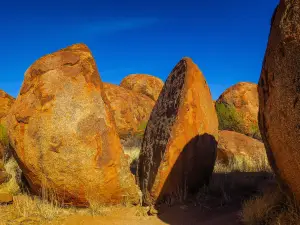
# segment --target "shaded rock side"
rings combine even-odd
[[[248,82],[241,82],[236,84],[225,90],[216,102],[216,109],[219,117],[219,130],[230,130],[245,134],[245,135],[261,140],[261,136],[259,131],[258,122],[258,97],[257,84],[252,83]],[[218,104],[225,104],[227,110],[230,115],[228,115],[229,117],[235,117],[233,118],[227,118],[227,115],[224,117],[224,112],[220,112],[221,108]],[[229,121],[220,121],[221,120],[231,120]]]
[[[139,201],[138,190],[133,177],[130,173],[128,163],[123,153],[110,110],[109,102],[103,92],[103,86],[94,60],[88,47],[83,44],[76,44],[38,59],[26,72],[23,84],[20,93],[11,109],[7,119],[9,138],[16,154],[16,159],[22,170],[31,190],[35,194],[47,193],[54,194],[64,205],[87,206],[91,202],[99,204],[117,204],[125,201],[135,203]]]
[[[137,173],[137,180],[142,191],[143,195],[143,201],[145,205],[158,203],[162,200],[182,191],[194,192],[205,183],[207,183],[212,173],[216,156],[216,150],[217,146],[216,139],[218,131],[218,122],[215,110],[213,106],[211,94],[208,86],[202,73],[197,66],[190,58],[183,58],[175,67],[168,77],[149,119],[145,132],[138,164]]]
[[[104,84],[105,93],[110,104],[113,116],[115,121],[118,134],[123,139],[129,138],[133,136],[139,135],[142,131],[140,129],[142,123],[147,123],[151,112],[154,106],[155,102],[151,99],[146,96],[137,93],[116,85],[107,83]]]
[[[258,87],[259,97],[259,125],[270,163],[281,182],[297,199],[300,203],[300,182],[299,178],[300,168],[299,162],[300,158],[300,77],[300,28],[299,24],[300,18],[300,1],[281,0],[273,15],[267,48],[265,54],[264,60]]]
[[[154,76],[149,75],[145,74],[132,74],[127,76],[121,81],[120,86],[125,88],[136,92],[147,96],[153,100],[156,101],[161,91],[164,84],[162,80]]]

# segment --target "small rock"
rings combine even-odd
[[[13,201],[13,196],[11,194],[7,193],[0,193],[0,204],[11,204]]]

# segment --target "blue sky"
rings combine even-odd
[[[111,83],[119,84],[123,77],[131,73],[145,73],[157,76],[165,80],[172,69],[183,56],[190,56],[198,65],[204,74],[215,100],[226,88],[240,81],[258,82],[270,27],[270,21],[273,11],[279,0],[253,0],[249,1],[237,0],[187,0],[183,1],[159,0],[144,1],[138,0],[76,0],[26,1],[12,0],[0,2],[0,44],[2,55],[0,62],[0,88],[16,98],[21,87],[26,69],[36,60],[44,55],[58,50],[72,44],[81,42],[87,44],[95,57],[102,80]]]

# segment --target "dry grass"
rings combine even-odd
[[[266,156],[262,156],[262,158],[254,161],[250,158],[246,157],[237,157],[232,160],[227,166],[219,162],[215,163],[214,171],[210,182],[208,186],[202,187],[197,195],[197,203],[207,208],[211,207],[210,205],[214,204],[214,206],[221,207],[232,203],[233,202],[240,202],[257,192],[259,189],[263,188],[263,184],[270,182],[274,182],[274,176],[269,165],[268,161]]]
[[[18,165],[14,158],[11,157],[5,165],[6,172],[12,175],[12,178],[6,183],[0,185],[0,192],[10,193],[14,195],[16,195],[20,193],[21,191],[19,184],[20,174],[21,173]]]
[[[48,191],[42,190],[42,196],[32,196],[26,193],[19,187],[20,181],[19,168],[16,161],[12,157],[5,165],[6,171],[12,175],[11,180],[7,183],[0,185],[0,192],[5,193],[10,193],[15,197],[12,205],[0,205],[0,225],[31,224],[37,225],[38,224],[48,224],[53,222],[62,221],[69,216],[73,215],[94,216],[99,215],[103,216],[120,210],[125,205],[119,205],[111,206],[100,204],[92,198],[88,198],[90,206],[88,208],[62,207],[57,200],[57,197],[53,191]],[[140,207],[136,207],[137,215],[141,215],[140,211],[144,211],[144,209],[140,209]],[[134,153],[132,157],[134,158]]]
[[[246,157],[237,157],[227,165],[216,163],[211,181],[209,185],[201,188],[196,197],[193,195],[193,202],[201,206],[206,209],[210,209],[227,205],[239,198],[238,202],[242,202],[245,199],[249,199],[244,202],[241,218],[245,225],[258,225],[262,224],[273,225],[283,225],[300,224],[300,211],[293,201],[285,195],[278,189],[275,191],[268,191],[263,194],[259,194],[255,197],[249,198],[260,189],[259,184],[275,180],[265,156],[260,160],[253,161]],[[12,175],[12,179],[8,183],[0,185],[0,192],[8,192],[14,194],[14,203],[10,205],[0,205],[0,225],[5,224],[48,224],[52,221],[54,222],[61,221],[74,214],[94,216],[99,215],[108,215],[120,210],[125,205],[115,206],[106,206],[98,203],[92,199],[89,200],[90,207],[84,209],[72,207],[66,208],[61,207],[56,200],[55,195],[49,198],[49,193],[43,192],[42,197],[30,196],[23,192],[18,185],[19,181],[18,166],[12,157],[5,165],[7,171]],[[125,153],[129,156],[131,165],[134,165],[137,161],[140,149],[135,147],[125,149]],[[179,201],[182,202],[187,199],[187,189],[179,191],[176,199],[172,199],[171,205]],[[136,207],[137,215],[145,215],[147,210],[141,207]]]
[[[137,161],[139,156],[140,150],[141,149],[137,147],[134,147],[130,148],[125,148],[124,150],[125,154],[127,154],[128,155],[130,160],[129,159],[130,164],[134,163],[134,161]]]
[[[269,164],[266,154],[263,154],[258,158],[254,160],[251,158],[247,156],[238,156],[234,157],[234,159],[230,161],[228,165],[223,164],[218,162],[215,164],[214,171],[216,173],[220,173],[241,172],[272,172],[272,170]]]
[[[268,189],[261,194],[254,197],[248,200],[243,203],[243,209],[241,214],[242,220],[245,225],[257,225],[261,224],[272,225],[300,225],[300,207],[296,203],[294,199],[290,197],[279,188],[277,185],[273,190]]]
[[[138,147],[126,147],[126,148],[124,147],[123,149],[125,153],[125,154],[129,156],[129,159],[130,169],[133,174],[137,173],[136,172],[138,161],[140,150],[140,148]]]

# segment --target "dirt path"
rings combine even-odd
[[[110,215],[91,217],[93,216],[84,216],[76,215],[69,217],[63,221],[60,222],[60,224],[67,225],[99,225],[97,224],[106,225],[163,225],[167,224],[174,225],[194,225],[198,224],[205,225],[237,225],[241,224],[239,221],[239,208],[235,206],[226,207],[214,210],[204,210],[199,206],[195,207],[189,206],[176,206],[172,207],[166,207],[161,214],[154,216],[135,216],[135,208],[127,209],[123,209]]]

